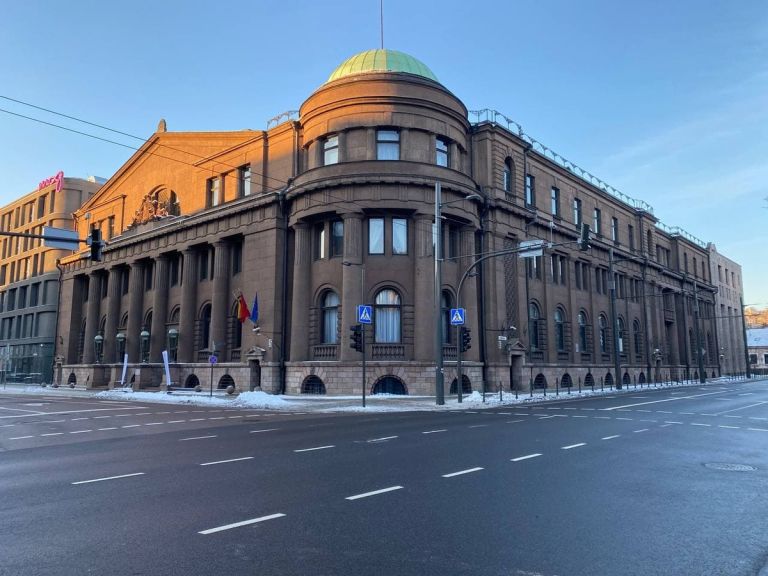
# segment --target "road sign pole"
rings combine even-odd
[[[365,407],[366,405],[366,357],[367,353],[366,348],[366,325],[361,323],[362,341],[362,351],[363,355],[362,360],[362,406]]]

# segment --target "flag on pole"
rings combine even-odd
[[[257,292],[254,297],[254,301],[250,313],[250,319],[255,326],[258,322],[259,315],[258,298]]]
[[[247,306],[247,304],[241,292],[237,300],[238,305],[237,314],[238,320],[243,323],[248,319],[251,314]]]

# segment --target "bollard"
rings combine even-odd
[[[581,387],[582,381],[581,383],[581,378],[579,375],[578,380],[579,395],[580,393],[581,395]]]
[[[559,396],[559,380],[556,376],[556,396]]]
[[[603,377],[600,377],[601,389],[601,391],[604,391],[604,384]]]
[[[502,403],[503,401],[502,387],[502,383],[503,382],[499,381],[499,402]]]
[[[529,379],[530,395],[531,398],[533,395],[533,378]]]

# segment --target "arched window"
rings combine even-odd
[[[211,317],[211,304],[205,304],[201,311],[199,320],[200,334],[200,339],[198,349],[208,349],[209,345],[212,348],[210,329]]]
[[[539,336],[540,322],[540,313],[539,308],[536,303],[531,302],[529,306],[529,346],[531,351],[537,351],[540,347],[540,340]]]
[[[377,381],[374,386],[372,393],[375,394],[384,394],[407,395],[408,393],[404,383],[398,378],[394,376],[386,376]]]
[[[326,389],[323,381],[317,375],[311,375],[306,378],[302,384],[301,393],[304,394],[322,395],[326,394]]]
[[[506,157],[504,164],[502,184],[503,190],[508,194],[512,194],[513,190],[514,167],[513,162],[511,157]]]
[[[323,295],[322,304],[322,343],[327,344],[334,344],[338,343],[338,309],[340,302],[338,295],[333,291],[329,290]]]
[[[383,289],[375,296],[375,342],[380,343],[398,343],[401,339],[401,300],[399,294],[395,291],[391,289]]]
[[[547,380],[543,373],[539,373],[535,378],[533,383],[535,389],[546,389],[547,387]]]
[[[450,344],[452,341],[452,336],[454,328],[450,322],[450,310],[452,306],[452,300],[450,292],[443,290],[441,300],[441,316],[443,340],[443,344]]]
[[[472,394],[471,382],[469,378],[466,374],[462,374],[462,394]],[[457,394],[457,378],[454,378],[451,383],[450,388],[449,394]]]
[[[625,343],[624,339],[625,331],[625,324],[623,318],[619,317],[617,320],[618,326],[618,332],[617,336],[618,340],[619,353],[625,353]]]
[[[231,375],[225,373],[220,379],[218,383],[217,389],[227,389],[229,385],[235,387],[235,382]]]
[[[573,384],[571,376],[567,373],[565,373],[562,377],[560,381],[560,386],[564,388],[570,388],[574,385]]]
[[[557,352],[566,352],[565,337],[565,314],[562,308],[558,307],[555,311],[554,317],[555,329],[555,336]]]
[[[578,315],[579,335],[579,343],[580,351],[584,353],[589,352],[588,346],[587,329],[588,323],[587,318],[585,312],[581,311]]]
[[[600,351],[603,355],[608,353],[608,324],[605,315],[601,314],[599,316],[599,341]]]
[[[642,333],[640,321],[636,318],[633,322],[633,333],[634,349],[637,361],[638,360],[642,359],[643,348],[642,343]]]

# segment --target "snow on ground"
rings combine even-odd
[[[463,396],[462,403],[458,403],[456,396],[447,396],[444,405],[437,406],[433,396],[404,396],[386,394],[366,397],[366,407],[362,406],[362,396],[296,396],[274,395],[259,391],[228,395],[218,391],[211,395],[207,391],[175,390],[170,394],[163,392],[135,392],[129,389],[119,389],[95,392],[78,389],[9,385],[2,391],[6,393],[35,395],[92,397],[101,400],[116,400],[149,403],[208,406],[282,411],[331,412],[378,412],[437,411],[501,407],[604,395],[633,394],[649,390],[648,385],[642,388],[631,385],[621,390],[606,389],[571,389],[570,395],[567,389],[561,389],[559,393],[549,388],[545,395],[543,390],[520,392],[487,393],[484,402],[482,392],[476,391]],[[702,387],[698,381],[652,385],[649,389]],[[705,386],[723,384],[735,380],[730,378],[709,379]]]

